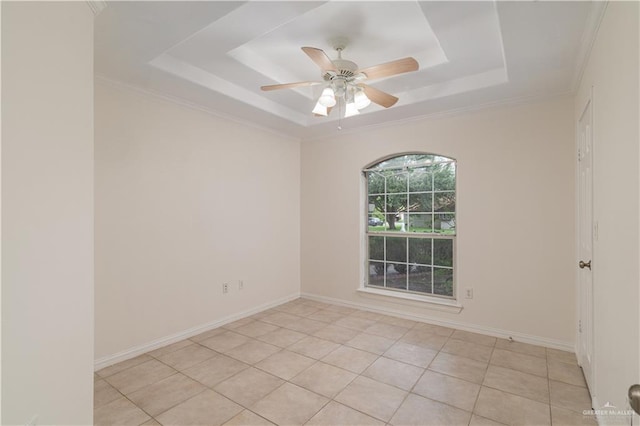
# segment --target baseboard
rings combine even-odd
[[[322,302],[354,308],[360,309],[426,323],[448,327],[501,338],[507,338],[512,337],[515,341],[567,351],[574,352],[575,348],[573,343],[562,341],[506,330],[476,325],[463,322],[449,320],[431,317],[427,315],[409,314],[403,311],[390,308],[376,306],[363,303],[353,302],[307,293],[301,293],[301,297]]]
[[[300,293],[295,293],[290,295],[258,306],[223,318],[218,320],[190,328],[186,330],[145,343],[117,353],[100,358],[94,361],[94,372],[114,364],[130,359],[148,352],[171,344],[238,320],[296,299],[300,297]]]

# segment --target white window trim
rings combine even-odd
[[[363,220],[361,217],[360,236],[361,245],[360,256],[360,283],[357,292],[364,296],[370,296],[376,298],[396,301],[405,304],[423,306],[428,303],[432,309],[456,313],[460,313],[464,307],[460,302],[458,293],[459,285],[457,271],[457,251],[454,247],[454,261],[453,268],[455,276],[453,298],[443,298],[426,294],[422,295],[415,293],[390,290],[367,286],[368,274],[367,266],[368,262],[368,196],[368,190],[366,178],[366,172],[370,169],[371,165],[379,163],[383,158],[360,170],[360,193],[365,195],[360,197],[361,203],[361,211],[366,212]],[[386,158],[391,158],[402,155],[421,154],[429,154],[424,152],[406,152],[391,155]],[[457,174],[456,177],[456,205],[457,203],[458,189]],[[457,173],[457,160],[452,158],[456,166],[456,175]]]
[[[409,305],[418,304],[423,308],[425,304],[429,304],[431,309],[454,313],[460,313],[464,307],[457,300],[440,298],[412,293],[408,293],[381,289],[365,286],[364,283],[356,290],[364,296],[371,296],[375,298],[383,298],[389,300],[389,298],[396,299],[395,301]]]

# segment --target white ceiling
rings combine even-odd
[[[110,2],[97,18],[95,37],[95,72],[101,77],[296,137],[310,138],[337,132],[338,114],[327,117],[314,117],[311,112],[322,86],[264,92],[259,89],[263,85],[321,79],[319,69],[301,50],[302,45],[321,48],[333,59],[335,39],[349,40],[342,56],[355,62],[362,68],[410,56],[420,63],[419,71],[367,83],[400,98],[396,105],[388,109],[372,104],[358,116],[342,120],[342,129],[352,129],[445,112],[464,110],[499,103],[556,95],[574,90],[603,7],[599,2],[509,2],[477,1],[466,2],[366,1],[315,1],[186,2],[145,1],[141,2]]]

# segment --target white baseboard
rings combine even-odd
[[[354,308],[365,310],[426,323],[448,327],[501,338],[507,338],[511,337],[516,341],[556,349],[573,352],[575,351],[574,343],[570,342],[562,341],[511,331],[488,327],[462,322],[431,317],[427,315],[409,314],[404,311],[362,303],[346,301],[308,293],[302,293],[301,297],[322,302]]]
[[[223,318],[218,320],[190,328],[186,330],[145,343],[114,354],[105,356],[94,361],[94,372],[114,364],[130,359],[148,352],[188,338],[238,320],[296,299],[300,297],[300,293],[295,293],[290,295],[258,306]]]

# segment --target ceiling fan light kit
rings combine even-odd
[[[399,74],[418,70],[419,65],[415,59],[410,57],[363,69],[359,69],[356,63],[342,58],[343,45],[336,48],[338,55],[338,59],[332,60],[321,49],[310,47],[302,47],[303,51],[321,68],[324,82],[314,82],[310,81],[262,86],[262,91],[268,91],[288,88],[310,86],[321,84],[326,84],[312,111],[315,116],[327,116],[336,105],[340,106],[340,111],[344,111],[345,118],[360,114],[360,110],[367,107],[373,102],[386,108],[393,106],[399,98],[362,83],[366,80],[388,77]]]

